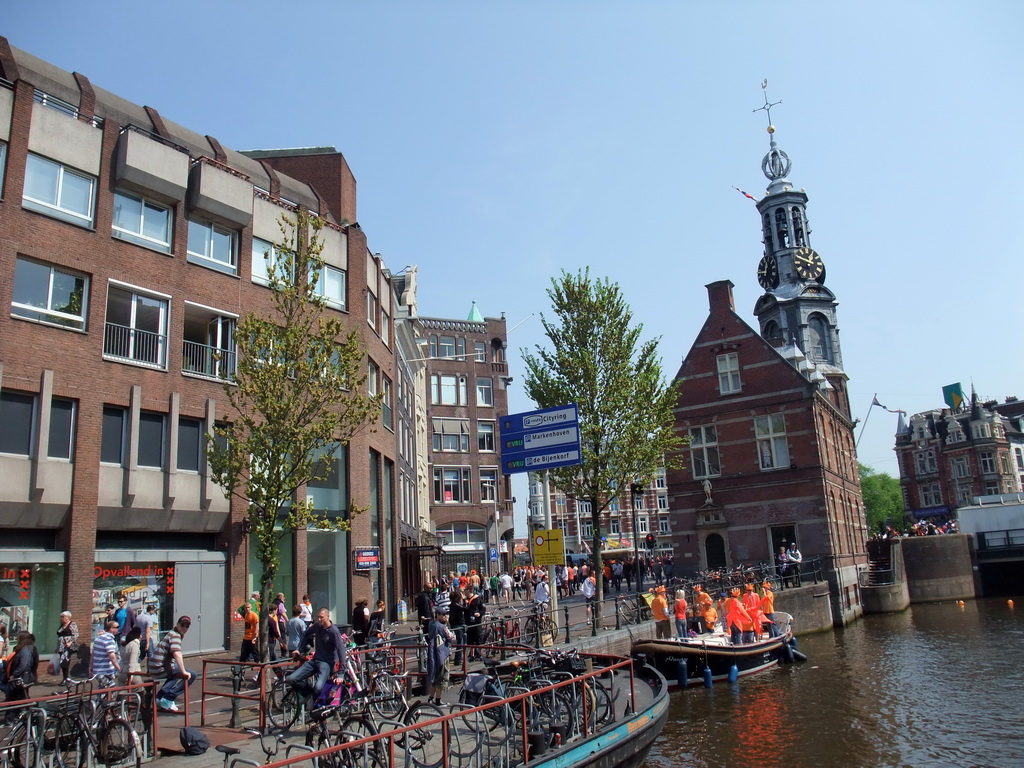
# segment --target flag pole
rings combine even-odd
[[[860,433],[855,444],[855,450],[857,449],[862,438],[868,421],[873,408],[877,401],[877,392],[873,397],[873,399],[863,423]]]

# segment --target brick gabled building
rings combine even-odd
[[[754,308],[761,328],[760,334],[736,314],[730,280],[708,284],[710,313],[675,378],[681,383],[675,428],[690,441],[682,469],[669,469],[668,478],[676,568],[697,571],[772,560],[779,547],[795,541],[805,558],[819,558],[831,589],[834,622],[843,624],[861,613],[857,571],[866,566],[866,525],[856,460],[855,444],[837,331],[834,295],[824,286],[825,272],[821,258],[810,248],[805,193],[795,191],[787,178],[790,159],[776,145],[774,137],[762,167],[770,182],[767,195],[757,203],[762,219],[765,249],[757,274],[765,293]]]

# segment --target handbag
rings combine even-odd
[[[58,652],[54,652],[51,657],[47,667],[47,673],[51,675],[57,675],[60,671],[60,655]]]

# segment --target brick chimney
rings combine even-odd
[[[734,284],[729,280],[721,280],[706,285],[709,298],[709,305],[711,314],[727,311],[735,312],[735,306],[732,291]]]

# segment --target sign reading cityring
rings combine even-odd
[[[365,548],[358,548],[353,551],[354,563],[354,569],[358,571],[373,570],[380,569],[381,565],[380,558],[380,547],[367,547]]]

